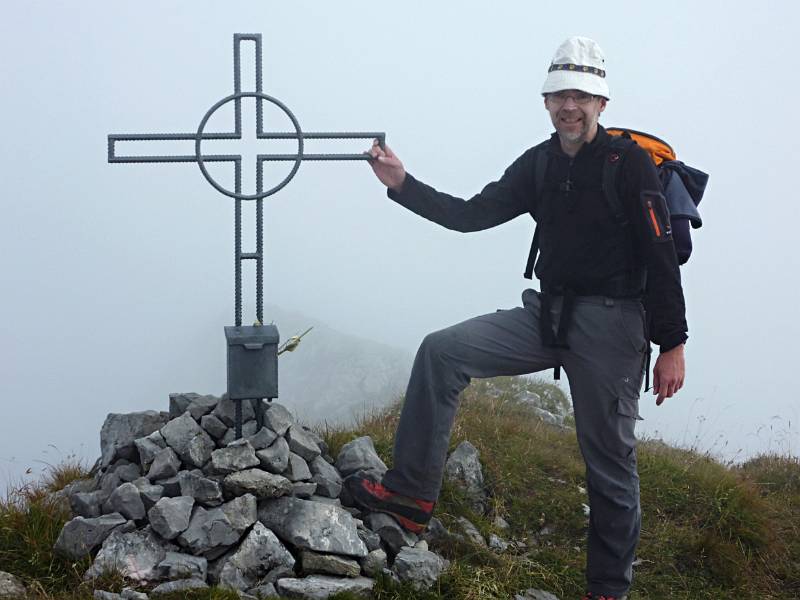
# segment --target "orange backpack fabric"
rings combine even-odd
[[[669,161],[673,161],[677,159],[675,152],[669,144],[653,135],[629,129],[611,128],[607,128],[607,133],[611,135],[620,136],[626,133],[641,147],[646,150],[651,157],[656,166],[660,166],[662,162]]]

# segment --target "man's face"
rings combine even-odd
[[[598,122],[599,115],[605,109],[606,99],[599,96],[594,96],[578,90],[565,90],[545,95],[545,107],[549,113],[553,124],[561,139],[570,144],[584,143],[594,136]]]

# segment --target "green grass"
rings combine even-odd
[[[468,439],[479,448],[491,501],[489,515],[474,514],[460,491],[445,483],[435,515],[453,530],[459,517],[468,517],[484,535],[493,533],[522,544],[501,555],[467,542],[453,542],[435,549],[451,560],[451,566],[432,591],[421,592],[380,579],[375,587],[377,600],[505,600],[530,587],[548,590],[563,600],[579,599],[583,589],[586,524],[582,504],[588,502],[583,487],[584,468],[573,430],[550,427],[540,421],[521,397],[535,392],[555,409],[569,400],[556,386],[521,378],[500,378],[475,382],[464,392],[450,447]],[[760,456],[738,466],[723,465],[707,455],[653,441],[641,442],[638,453],[643,515],[642,532],[631,600],[652,599],[718,600],[725,598],[790,600],[800,597],[800,460],[772,455]],[[94,586],[80,582],[89,561],[74,564],[52,554],[51,547],[68,515],[61,504],[48,500],[47,493],[86,473],[79,466],[67,465],[53,469],[41,484],[17,487],[0,505],[0,569],[20,576],[41,600],[89,600]],[[361,435],[370,435],[385,463],[391,464],[392,440],[400,411],[400,400],[387,410],[366,415],[352,428],[323,428],[321,432],[334,457],[343,444]],[[176,595],[168,600],[234,600],[237,595],[215,588]],[[112,591],[121,589],[123,581],[113,577],[93,585]],[[511,525],[509,532],[498,531],[493,524],[494,515],[503,516]],[[350,600],[344,593],[337,600]]]

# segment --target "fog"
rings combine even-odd
[[[655,4],[638,3],[428,2],[378,3],[147,1],[133,3],[6,0],[0,28],[0,174],[0,400],[0,486],[74,453],[90,462],[99,454],[99,429],[107,413],[166,408],[170,391],[223,392],[225,387],[224,325],[233,324],[233,201],[208,185],[195,164],[107,164],[109,133],[194,132],[209,106],[233,92],[232,41],[234,32],[263,33],[263,90],[292,109],[304,131],[386,131],[387,141],[413,175],[443,191],[468,197],[501,174],[511,161],[552,131],[539,92],[555,47],[569,35],[592,36],[605,49],[611,99],[600,123],[650,131],[674,145],[680,159],[712,175],[701,209],[705,225],[695,232],[695,256],[682,270],[689,322],[686,386],[661,407],[643,394],[638,433],[705,450],[735,462],[765,451],[798,454],[798,408],[793,375],[798,322],[797,191],[792,184],[798,161],[794,96],[800,89],[794,61],[798,4],[772,1],[761,7],[718,2]],[[287,187],[265,201],[265,301],[325,323],[334,329],[412,352],[426,333],[482,313],[519,304],[533,221],[526,215],[490,231],[468,234],[446,231],[391,202],[365,162],[304,163]],[[370,142],[307,142],[306,152],[349,152],[365,150]],[[189,145],[124,145],[125,153],[194,153]],[[245,323],[253,319],[253,273],[245,270]],[[275,109],[266,114],[266,129],[289,130],[289,121]],[[291,168],[287,162],[266,170],[266,185],[275,185]],[[253,54],[243,57],[244,88],[252,84]],[[252,242],[252,204],[245,210],[245,248]],[[231,173],[214,171],[221,184],[232,185]],[[245,170],[245,192],[252,192],[252,174]],[[253,122],[245,105],[244,130]]]

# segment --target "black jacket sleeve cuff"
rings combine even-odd
[[[659,350],[660,348],[660,353],[665,353],[686,342],[688,338],[688,334],[682,332],[669,337],[660,343]]]

